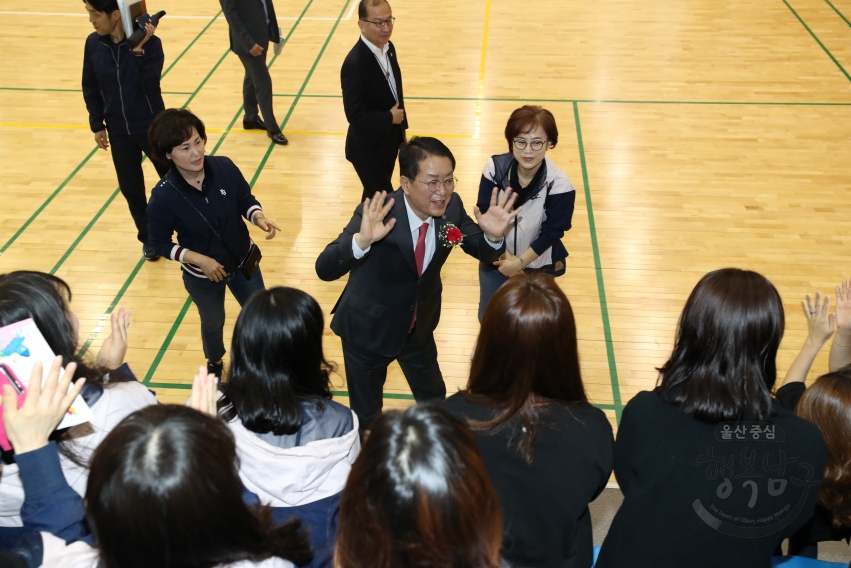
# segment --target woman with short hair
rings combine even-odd
[[[267,233],[266,240],[273,238],[280,227],[265,216],[249,185],[237,167],[229,158],[221,156],[205,156],[206,133],[204,123],[187,109],[170,108],[161,112],[150,126],[149,135],[152,157],[167,162],[171,168],[153,189],[147,208],[149,242],[156,254],[181,263],[184,285],[199,311],[204,354],[208,361],[208,371],[222,377],[225,349],[223,340],[225,288],[229,288],[241,306],[255,291],[265,289],[256,248],[243,221],[243,217]],[[176,231],[177,245],[171,239]]]
[[[418,405],[403,411],[389,411],[376,418],[360,455],[355,463],[342,496],[335,561],[335,568],[416,568],[425,566],[463,568],[497,568],[503,565],[499,552],[502,529],[502,519],[498,500],[483,464],[476,443],[468,429],[443,409],[427,405]]]
[[[826,446],[818,427],[782,408],[770,395],[776,379],[775,357],[784,331],[784,311],[779,293],[765,277],[753,271],[728,268],[707,273],[697,284],[683,308],[672,355],[661,368],[658,388],[636,394],[624,408],[615,446],[615,475],[625,498],[602,545],[597,568],[729,567],[769,568],[776,547],[811,518],[825,465]]]
[[[586,568],[592,564],[593,544],[589,504],[603,491],[613,469],[613,438],[611,425],[605,413],[588,402],[581,375],[575,324],[571,304],[549,274],[519,275],[506,282],[496,293],[485,311],[466,389],[450,397],[443,406],[470,425],[499,498],[506,526],[502,541],[502,556],[514,566],[553,568],[571,567]]]
[[[296,288],[276,287],[257,292],[247,301],[237,320],[232,340],[231,363],[226,382],[220,385],[219,415],[226,421],[236,440],[240,477],[259,502],[274,507],[274,519],[280,521],[298,517],[309,531],[314,557],[309,567],[331,566],[340,496],[360,447],[356,415],[348,408],[332,400],[330,374],[335,368],[325,360],[322,348],[324,321],[322,310],[314,298]]]
[[[508,146],[508,152],[491,156],[483,170],[477,202],[478,209],[483,213],[488,210],[494,188],[499,188],[500,196],[511,188],[517,197],[514,208],[523,206],[523,210],[509,226],[505,233],[506,253],[493,265],[479,263],[480,299],[478,316],[481,323],[488,303],[498,288],[515,274],[541,272],[557,276],[565,274],[565,263],[568,252],[560,240],[570,228],[575,200],[575,190],[569,178],[546,154],[558,144],[558,130],[553,113],[537,105],[525,105],[512,112],[505,127],[505,136]]]

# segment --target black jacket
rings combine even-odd
[[[160,80],[164,62],[164,56],[161,40],[155,35],[143,45],[144,55],[138,56],[132,54],[125,40],[115,45],[109,35],[101,36],[94,32],[87,37],[85,45],[82,84],[83,95],[89,114],[89,121],[92,132],[105,130],[135,134],[146,133],[153,119],[165,108],[161,93]]]
[[[368,156],[372,153],[385,151],[396,152],[408,127],[407,114],[401,125],[393,124],[390,109],[397,103],[387,79],[373,53],[360,37],[344,60],[341,70],[341,81],[344,109],[349,125],[346,141],[345,155],[350,161],[359,157]],[[389,42],[388,59],[396,81],[399,108],[405,108],[401,72],[393,43]]]
[[[229,158],[221,156],[205,156],[205,176],[201,191],[191,187],[173,166],[160,182],[153,188],[146,212],[148,217],[149,241],[159,255],[174,260],[180,261],[184,270],[195,276],[204,277],[203,272],[195,265],[183,263],[182,256],[187,249],[210,257],[222,264],[229,275],[239,267],[240,260],[248,253],[251,242],[248,229],[240,216],[252,221],[252,216],[261,211],[261,206],[251,193],[251,189],[238,168]],[[227,244],[233,254],[222,244],[214,232],[213,228]],[[173,232],[177,233],[177,245],[172,241]]]
[[[256,43],[266,50],[269,42],[278,43],[280,39],[280,32],[272,0],[266,0],[266,9],[264,10],[263,0],[219,0],[221,7],[229,26],[230,45],[233,52],[242,55],[247,55]],[[266,21],[266,10],[268,10],[268,25]]]
[[[363,258],[355,260],[352,249],[352,236],[360,230],[363,204],[359,205],[347,226],[339,236],[325,248],[316,261],[316,272],[320,279],[331,282],[349,273],[348,283],[332,312],[331,329],[340,337],[362,348],[387,357],[394,357],[402,350],[417,305],[416,330],[418,345],[426,345],[440,319],[442,286],[440,272],[452,249],[437,241],[434,255],[422,275],[418,276],[411,233],[403,192],[400,188],[388,197],[396,200],[385,221],[396,218],[396,225],[384,239],[375,243]],[[466,213],[459,195],[454,193],[442,218],[435,218],[435,236],[448,220],[459,228],[464,236],[461,249],[484,262],[494,262],[504,250],[504,245],[498,250],[486,243],[482,230]]]

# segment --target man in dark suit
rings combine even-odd
[[[349,123],[345,151],[346,159],[352,163],[363,185],[362,201],[380,191],[393,192],[392,176],[400,145],[405,139],[405,134],[408,124],[404,109],[402,77],[394,46],[390,41],[395,19],[388,3],[384,0],[361,0],[358,6],[359,26],[362,35],[345,59],[341,71],[341,81],[345,114]]]
[[[387,366],[394,360],[398,360],[417,402],[445,398],[446,389],[437,359],[437,351],[433,335],[440,316],[442,285],[439,271],[456,243],[467,253],[487,263],[495,262],[505,249],[502,235],[518,211],[511,211],[515,198],[509,190],[498,203],[495,188],[489,209],[485,215],[474,209],[478,224],[466,214],[460,196],[454,194],[454,176],[455,160],[450,150],[436,138],[414,137],[409,144],[403,144],[399,155],[401,187],[390,195],[381,192],[359,205],[344,231],[325,248],[316,261],[316,273],[322,280],[333,281],[349,273],[347,286],[333,310],[332,330],[341,337],[351,408],[358,416],[361,428],[368,429],[371,420],[381,413]]]
[[[243,123],[245,129],[264,129],[275,144],[286,145],[288,141],[281,131],[273,112],[271,76],[266,64],[266,58],[269,42],[280,43],[281,37],[272,0],[219,0],[226,19],[228,23],[231,49],[239,58],[245,69],[243,88],[243,96],[245,113]],[[258,106],[262,116],[262,121],[258,112]]]

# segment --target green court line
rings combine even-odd
[[[191,296],[188,296],[184,304],[163,342],[145,376],[142,383],[147,385],[151,384],[151,380],[161,361],[168,349],[189,308],[192,303]],[[215,154],[229,133],[234,123],[243,111],[244,106],[241,104],[228,126],[211,153],[211,155]],[[285,39],[285,45],[291,36],[307,11],[312,4],[313,0],[309,0],[287,35]],[[250,185],[253,186],[259,172],[264,167],[270,151],[269,151],[259,165]],[[278,56],[273,56],[267,67],[271,68]],[[281,126],[282,130],[290,116],[291,110],[285,118]],[[309,80],[309,74],[304,84]],[[318,57],[321,57],[322,53],[321,51]]]
[[[809,27],[805,22],[792,7],[787,0],[782,0],[783,2],[795,16],[804,27],[823,50],[830,58],[838,68],[845,76],[851,82],[851,77],[848,73],[817,36]]]
[[[169,66],[161,75],[161,79],[165,78],[165,77],[172,69],[176,64],[188,51],[207,30],[223,12],[220,9],[213,17],[179,55]]]
[[[99,148],[96,145],[90,152],[75,168],[72,172],[13,235],[0,249],[0,257],[9,247],[17,239],[64,188],[67,184],[91,158]],[[200,36],[205,32],[222,11],[220,11],[201,31],[190,44],[190,46],[195,43]],[[178,60],[187,52],[186,48],[175,60],[166,72],[171,69]],[[117,189],[110,199],[114,199],[115,195],[119,190]],[[52,273],[58,268],[58,264],[51,272]],[[13,88],[8,88],[8,90],[20,90]],[[78,239],[73,246],[80,241]],[[67,257],[68,251],[63,259]],[[165,76],[164,72],[161,78]],[[28,89],[19,89],[22,90],[30,90]],[[98,215],[102,214],[99,211]]]
[[[600,256],[593,210],[589,180],[579,113],[578,103],[574,102],[573,106],[579,153],[581,165],[588,220],[591,239],[599,299],[608,361],[614,406],[617,422],[620,422],[623,407],[620,394],[618,376],[609,317]]]
[[[825,0],[825,1],[845,22],[850,27],[851,27],[851,23],[833,4],[830,0]]]
[[[89,160],[95,153],[99,149],[96,145],[90,152],[77,166],[71,173],[57,188],[38,208],[0,249],[0,255],[4,254],[11,245],[30,225],[63,189],[68,183]]]
[[[146,260],[143,255],[131,273],[131,277],[127,280],[119,291],[106,311],[102,316],[98,323],[90,334],[83,346],[78,351],[77,356],[81,358],[86,354],[91,344],[102,328],[110,316],[128,288],[131,281],[141,269]]]

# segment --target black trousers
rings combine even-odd
[[[395,357],[386,357],[363,349],[346,340],[342,341],[345,368],[351,408],[358,417],[361,431],[369,429],[370,424],[383,410],[383,389],[386,379],[387,368],[394,359],[398,362],[417,402],[444,400],[446,396],[446,387],[438,363],[436,345],[432,336],[427,344],[421,347],[416,344],[416,334],[412,331],[408,336],[401,352]]]
[[[360,152],[356,155],[348,158],[352,164],[363,186],[361,201],[368,197],[372,198],[376,192],[385,191],[389,194],[393,192],[398,184],[394,185],[392,178],[399,152],[399,147],[402,141],[401,129],[397,128],[399,132],[398,139],[376,148],[371,148],[365,152]]]
[[[237,54],[245,70],[243,86],[243,103],[245,112],[244,121],[252,121],[258,119],[258,107],[269,133],[274,134],[280,132],[280,128],[273,111],[273,94],[271,77],[266,62],[268,49],[264,49],[263,53],[259,56]]]
[[[148,142],[147,133],[127,134],[126,130],[122,132],[109,130],[108,135],[111,153],[121,192],[127,202],[132,217],[137,229],[137,237],[140,242],[147,245],[148,237],[148,227],[146,213],[147,202],[146,193],[146,187],[142,165],[142,153],[150,157],[150,147]],[[152,160],[151,161],[160,177],[164,176],[169,168],[167,164]]]

